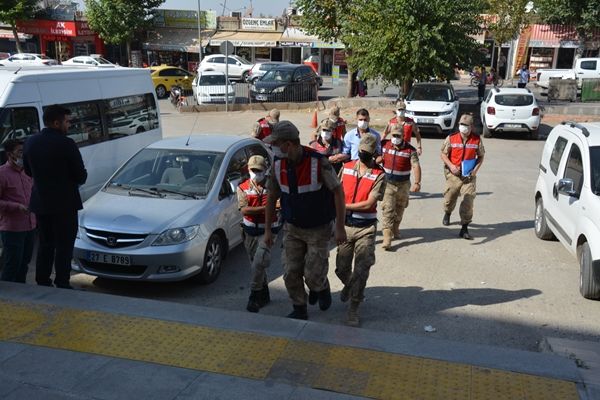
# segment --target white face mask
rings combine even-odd
[[[280,147],[278,146],[274,146],[274,144],[271,148],[274,156],[278,158],[287,158],[287,153],[282,152]]]
[[[254,181],[257,182],[261,182],[263,181],[265,177],[265,173],[263,172],[256,173],[252,171],[249,171],[250,178]]]
[[[470,130],[470,127],[465,125],[459,125],[459,132],[464,135],[468,134]]]
[[[23,162],[23,158],[16,158],[14,161],[15,165],[19,167],[19,168],[23,168],[24,163]]]
[[[391,141],[392,144],[397,146],[402,144],[403,140],[402,138],[393,137],[392,136]]]
[[[332,132],[330,131],[321,131],[321,136],[323,140],[330,141],[332,137]]]
[[[364,120],[359,120],[357,125],[359,129],[363,129],[363,130],[367,129],[369,125],[368,121]]]
[[[405,116],[405,111],[403,110],[397,110],[396,113],[397,117],[402,118]]]

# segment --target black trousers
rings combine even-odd
[[[39,232],[39,246],[37,254],[36,267],[36,282],[40,285],[50,286],[52,282],[50,277],[54,265],[55,276],[54,282],[57,287],[65,287],[69,286],[73,249],[78,227],[78,214],[76,210],[68,213],[41,215],[37,215],[38,228]]]
[[[485,91],[486,87],[485,85],[478,85],[478,97],[481,99],[483,99],[485,95]]]

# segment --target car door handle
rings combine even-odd
[[[557,201],[558,199],[558,192],[557,183],[554,183],[553,188],[553,196]]]

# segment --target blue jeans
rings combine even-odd
[[[0,235],[3,245],[3,251],[2,255],[4,264],[0,280],[7,281],[25,283],[29,264],[32,258],[34,242],[34,230],[29,231],[19,232],[1,231]]]

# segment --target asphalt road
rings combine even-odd
[[[366,291],[366,300],[361,309],[363,327],[381,330],[532,350],[536,350],[543,337],[549,336],[600,341],[600,303],[583,299],[578,292],[578,264],[561,244],[553,241],[545,242],[536,238],[533,229],[533,192],[544,141],[530,141],[516,135],[484,140],[487,156],[479,174],[474,221],[470,229],[476,239],[471,242],[458,238],[458,210],[453,214],[451,227],[441,226],[444,181],[439,153],[442,137],[427,135],[423,142],[424,152],[421,158],[423,177],[422,193],[412,196],[401,227],[402,240],[394,241],[392,253],[380,249],[381,235],[377,238],[377,264],[372,268]],[[147,298],[235,310],[244,310],[248,295],[249,266],[244,249],[240,246],[231,251],[218,280],[209,286],[202,286],[189,282],[158,284],[114,281],[78,274],[73,277],[72,283],[92,291]],[[261,112],[207,113],[177,114],[168,102],[161,101],[164,137],[203,133],[223,133],[246,134]],[[334,295],[334,302],[330,310],[322,312],[316,306],[309,308],[310,320],[342,325],[348,307],[339,301],[340,282],[335,275],[335,250],[332,246],[329,277]],[[284,287],[280,262],[274,262],[268,272],[272,301],[261,313],[284,317],[292,308]],[[299,126],[305,143],[310,131],[311,112],[287,112],[282,112],[282,119],[290,119]],[[385,110],[373,113],[373,124],[383,124],[392,112]],[[432,326],[436,332],[426,334],[424,326]],[[343,110],[348,118],[352,110]]]

